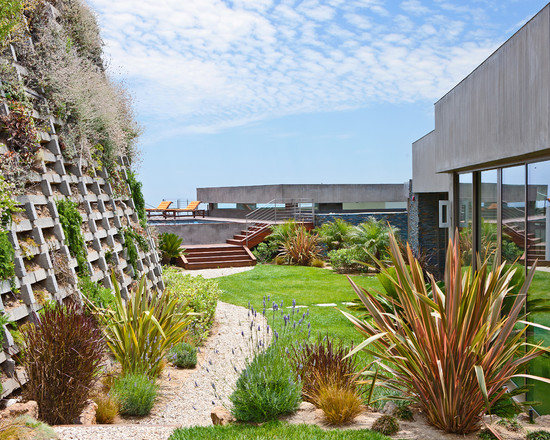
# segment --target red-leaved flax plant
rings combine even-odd
[[[521,373],[529,361],[543,353],[545,348],[526,343],[525,334],[529,322],[521,320],[528,289],[536,268],[531,269],[509,313],[505,317],[501,313],[503,300],[510,291],[510,282],[515,269],[504,270],[504,266],[479,262],[477,272],[468,267],[462,272],[459,241],[449,242],[446,259],[444,286],[440,289],[431,275],[429,284],[425,284],[423,271],[408,245],[404,260],[393,233],[390,239],[391,260],[396,270],[392,275],[382,266],[381,270],[394,284],[398,299],[389,298],[384,292],[368,291],[349,281],[367,309],[369,315],[365,321],[343,312],[367,338],[352,351],[365,350],[378,358],[379,365],[386,373],[381,385],[402,392],[406,399],[417,403],[433,425],[447,432],[465,434],[478,430],[481,425],[482,417],[505,392],[503,385],[513,377],[534,377]],[[378,295],[395,305],[393,312],[388,313],[377,299]],[[548,379],[536,378],[549,383]]]

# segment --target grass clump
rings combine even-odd
[[[327,430],[323,430],[315,425],[305,425],[307,424],[294,425],[277,421],[272,421],[259,426],[243,424],[234,424],[226,426],[193,427],[191,428],[179,428],[174,431],[168,440],[193,440],[197,439],[208,440],[248,440],[271,439],[300,440],[306,439],[327,440],[390,440],[382,434],[367,429],[353,430],[341,430],[337,429]]]
[[[96,420],[98,424],[112,424],[119,413],[120,409],[120,405],[117,399],[110,395],[102,392],[99,392],[92,397],[92,399],[97,405],[96,416]]]
[[[317,402],[316,406],[321,409],[327,422],[332,425],[342,425],[352,421],[362,410],[362,401],[361,396],[357,390],[346,388],[342,388],[335,384],[327,384],[323,383],[319,388],[317,398]]]
[[[533,431],[528,433],[526,436],[526,440],[550,440],[550,432],[542,430],[536,430],[538,431]]]
[[[150,412],[154,404],[155,399],[157,395],[157,386],[154,381],[143,374],[128,374],[116,379],[111,390],[112,394],[118,401],[120,405],[120,413],[125,415],[136,416],[145,416]]]
[[[50,424],[71,424],[84,408],[92,386],[99,376],[104,349],[101,333],[93,319],[85,315],[74,305],[65,306],[56,305],[45,308],[37,323],[24,326],[22,330],[24,341],[23,363],[29,379],[24,390],[24,398],[37,401],[40,413],[40,418]]]
[[[398,432],[400,428],[399,423],[396,418],[390,415],[383,415],[374,422],[371,429],[385,435],[392,435]]]
[[[172,347],[167,356],[167,360],[176,366],[180,368],[195,368],[197,361],[197,349],[190,344],[182,342]]]
[[[401,420],[408,421],[412,421],[414,420],[414,416],[412,411],[409,406],[397,406],[394,411],[392,415]]]
[[[38,421],[27,415],[22,415],[13,419],[0,421],[0,440],[25,440],[29,439],[38,440],[46,440],[59,439],[53,428],[42,422]]]

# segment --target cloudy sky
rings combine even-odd
[[[111,75],[125,83],[135,99],[136,116],[145,130],[141,140],[142,162],[138,169],[148,204],[155,205],[163,199],[195,199],[195,187],[285,183],[402,183],[411,177],[411,143],[433,129],[433,103],[471,71],[548,2],[545,0],[118,0],[88,0],[98,15]]]

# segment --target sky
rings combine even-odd
[[[141,160],[137,169],[147,204],[155,207],[163,199],[195,200],[197,187],[300,183],[404,183],[412,177],[411,143],[435,128],[433,104],[459,82],[547,4],[548,0],[118,0],[87,0],[98,15],[109,73],[115,81],[122,82],[133,96],[136,118],[144,130],[140,140]]]

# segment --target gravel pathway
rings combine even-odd
[[[160,405],[156,405],[151,415],[146,418],[123,421],[124,425],[66,426],[54,427],[61,440],[127,440],[154,440],[167,439],[176,426],[211,426],[210,412],[214,406],[228,404],[228,399],[238,376],[237,372],[242,370],[245,360],[251,353],[252,339],[269,337],[264,333],[265,319],[259,313],[253,323],[254,330],[251,331],[251,319],[248,309],[218,301],[216,312],[216,322],[211,335],[201,351],[197,368],[191,371],[179,389],[174,390],[168,387]],[[261,332],[256,332],[259,326]]]

